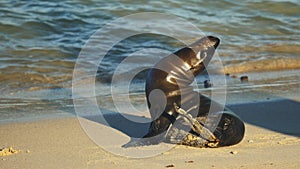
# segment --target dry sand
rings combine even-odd
[[[210,149],[208,148],[204,149],[181,146],[176,146],[170,150],[156,156],[148,158],[133,159],[115,155],[104,150],[93,142],[86,134],[82,128],[77,118],[73,117],[69,118],[52,119],[29,122],[24,122],[4,124],[0,124],[0,148],[8,147],[12,146],[15,149],[21,151],[19,153],[0,157],[0,169],[24,168],[28,169],[43,168],[81,169],[88,168],[101,168],[105,169],[116,168],[128,169],[137,168],[145,169],[152,168],[256,168],[300,168],[300,125],[299,121],[300,117],[300,103],[292,100],[281,100],[279,101],[234,105],[230,107],[241,116],[246,123],[246,134],[244,139],[240,144],[229,147]],[[86,122],[95,123],[95,121],[86,119]],[[114,120],[118,121],[118,116],[115,116]]]

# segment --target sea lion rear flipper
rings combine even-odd
[[[215,136],[220,140],[219,146],[227,146],[234,145],[238,143],[242,140],[244,136],[245,130],[244,122],[235,114],[232,112],[227,110],[220,113],[221,117],[221,118],[214,132]]]

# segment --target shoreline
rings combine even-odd
[[[17,150],[21,150],[18,154],[14,154],[0,157],[0,164],[1,168],[100,168],[145,168],[145,166],[153,168],[166,168],[174,166],[173,168],[181,168],[185,167],[194,168],[281,168],[300,168],[299,156],[300,142],[299,123],[295,123],[300,117],[300,113],[296,111],[300,109],[300,101],[287,100],[282,100],[263,102],[229,105],[231,109],[239,114],[246,123],[246,132],[245,137],[242,142],[234,146],[217,148],[212,149],[208,148],[203,149],[176,145],[175,147],[154,157],[137,159],[119,156],[113,154],[100,147],[91,140],[84,131],[76,117],[67,117],[23,122],[0,124],[0,134],[5,137],[0,137],[1,148],[6,148],[11,146]],[[113,116],[112,120],[123,123],[118,116]],[[84,119],[91,124],[96,122],[92,119]],[[284,122],[281,125],[276,123],[281,120]],[[287,116],[283,116],[285,112],[289,112]],[[122,135],[126,136],[123,132],[118,132]],[[163,145],[159,143],[158,148]]]
[[[271,94],[266,93],[262,94],[258,94],[255,92],[249,92],[245,93],[233,93],[228,96],[226,102],[225,106],[231,109],[240,116],[243,113],[238,113],[239,110],[235,110],[236,108],[247,105],[252,104],[273,104],[277,102],[286,102],[284,101],[293,102],[299,102],[300,104],[300,98],[294,96],[289,98],[285,98],[280,96],[275,96]],[[46,120],[54,120],[70,118],[78,118],[78,116],[75,111],[73,107],[72,109],[68,109],[67,111],[63,110],[57,110],[57,112],[53,114],[42,113],[38,115],[32,115],[21,117],[16,117],[18,118],[13,117],[6,119],[0,119],[0,125],[7,124],[21,123],[34,122]],[[101,112],[105,115],[114,116],[120,114],[118,113],[110,110],[102,109],[101,108]],[[251,96],[238,99],[237,98],[244,96],[251,93]]]

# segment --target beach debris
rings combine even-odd
[[[0,156],[9,156],[13,154],[16,154],[20,152],[20,150],[16,150],[11,147],[9,148],[4,148],[0,150]]]
[[[230,73],[225,73],[226,76],[230,76]]]
[[[167,155],[171,153],[167,151],[165,152],[164,152],[161,154]]]
[[[253,143],[255,141],[252,140],[248,140],[249,143]]]
[[[237,78],[237,76],[235,75],[230,76],[233,78]]]
[[[211,80],[205,80],[204,83],[204,87],[207,88],[212,87],[214,85],[209,81]]]
[[[241,76],[240,78],[241,82],[248,82],[248,76]]]
[[[185,161],[185,163],[193,163],[195,161],[191,160],[187,160],[189,161]]]
[[[173,164],[171,164],[164,167],[168,168],[175,167],[175,165]]]
[[[26,150],[26,153],[30,153],[30,150]]]
[[[235,151],[232,151],[229,153],[233,154],[237,154],[239,152]]]

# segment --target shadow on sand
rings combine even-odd
[[[102,117],[98,116],[85,116],[84,118],[101,124],[109,126],[113,128],[122,132],[130,137],[139,138],[143,137],[146,133],[147,134],[150,123],[140,123],[137,121],[145,121],[145,119],[148,119],[149,121],[149,118],[138,116],[126,114],[127,118],[126,118],[121,114],[116,112],[112,112],[110,113],[105,113],[104,118],[105,118],[105,122],[104,119]],[[107,112],[107,110],[100,110],[102,111]],[[131,119],[135,119],[135,121],[129,120]]]
[[[228,106],[231,110],[237,114],[245,122],[257,126],[270,130],[281,133],[295,136],[300,137],[300,102],[292,100],[282,99],[283,100],[268,101],[264,102],[252,103],[240,104]]]
[[[240,117],[244,122],[270,130],[277,132],[294,136],[300,137],[300,125],[299,121],[300,117],[300,102],[292,100],[282,99],[283,100],[267,101],[262,102],[239,104],[227,106]],[[140,123],[129,120],[119,113],[113,112],[104,115],[106,123],[104,122],[102,118],[95,116],[83,117],[92,121],[107,125],[126,134],[131,137],[139,138],[143,136],[147,133],[148,128],[150,124],[148,123]],[[145,117],[136,116],[132,115],[127,115],[131,120],[132,118],[137,119],[134,121],[145,121]],[[107,111],[106,109],[101,111]]]

